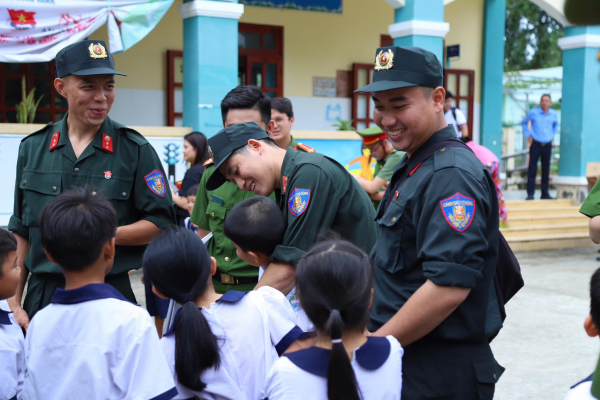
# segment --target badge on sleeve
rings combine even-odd
[[[305,212],[308,207],[310,200],[310,189],[304,189],[296,188],[290,195],[288,199],[288,206],[292,215],[296,216],[300,216]]]
[[[163,174],[159,171],[155,169],[149,174],[145,176],[145,180],[150,190],[155,194],[160,197],[165,197],[166,191],[165,180]]]
[[[440,201],[440,205],[446,221],[456,230],[463,233],[470,225],[473,219],[476,205],[476,201],[457,192],[454,196]]]

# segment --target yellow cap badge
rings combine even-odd
[[[107,57],[108,56],[105,49],[103,45],[99,43],[95,44],[91,43],[89,47],[90,57],[94,58],[95,59],[101,58],[103,59]]]
[[[376,57],[375,66],[375,70],[377,71],[384,70],[388,70],[392,68],[393,66],[393,59],[394,55],[391,49],[390,49],[385,52],[385,54],[382,49]]]

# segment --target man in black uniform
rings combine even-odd
[[[445,95],[442,68],[435,55],[423,49],[411,47],[389,47],[377,49],[373,82],[357,92],[373,93],[375,122],[390,138],[395,149],[407,154],[397,166],[376,217],[380,229],[379,238],[371,254],[374,267],[374,298],[369,329],[376,336],[394,335],[406,350],[403,359],[402,399],[492,399],[496,381],[504,371],[494,358],[487,339],[502,327],[493,282],[498,253],[498,203],[493,181],[486,169],[471,151],[458,144],[453,127],[446,123],[443,111]],[[424,153],[436,149],[432,156],[420,161]],[[446,145],[438,149],[442,140]]]

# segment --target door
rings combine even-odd
[[[266,25],[262,25],[239,23],[239,50],[238,81],[239,85],[256,85],[266,94],[271,97],[283,97],[283,27]]]
[[[353,93],[352,106],[352,113],[353,127],[357,130],[361,130],[369,127],[375,125],[373,118],[373,114],[374,104],[369,93]],[[353,63],[353,88],[356,90],[371,83],[372,76],[374,68],[374,64],[365,64]]]
[[[444,85],[445,89],[453,93],[452,106],[458,108],[464,113],[467,120],[467,124],[469,129],[469,136],[472,137],[473,133],[473,114],[474,92],[474,70],[469,70],[444,69]]]
[[[282,68],[282,64],[278,62],[278,58],[275,56],[246,56],[245,59],[246,64],[245,68],[246,84],[259,87],[263,93],[272,98],[283,96],[282,90],[283,86],[281,82],[283,73]]]

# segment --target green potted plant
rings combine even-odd
[[[24,75],[22,81],[22,101],[16,105],[16,113],[17,121],[22,124],[33,123],[38,105],[43,97],[43,94],[36,102],[34,99],[35,87],[27,95],[26,90],[26,80]]]
[[[338,123],[332,125],[332,126],[337,128],[338,131],[353,131],[354,129],[352,125],[353,121],[351,120],[343,120],[337,117]]]

